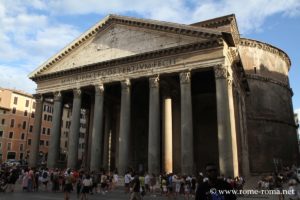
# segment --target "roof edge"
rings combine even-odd
[[[291,65],[291,61],[287,53],[285,52],[281,49],[270,44],[256,40],[252,39],[245,38],[241,38],[240,40],[240,44],[238,45],[253,47],[257,47],[265,50],[270,52],[271,53],[276,54],[282,58],[287,64],[288,66],[288,70],[290,70]]]

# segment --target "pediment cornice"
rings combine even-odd
[[[68,45],[59,52],[53,56],[44,63],[30,74],[29,75],[29,79],[30,77],[33,81],[37,75],[38,77],[42,72],[55,65],[55,64],[63,59],[80,46],[99,32],[104,30],[114,24],[118,24],[143,28],[159,31],[167,32],[175,34],[185,35],[194,37],[198,37],[206,39],[215,39],[223,37],[220,31],[219,31],[201,27],[196,27],[188,25],[181,24],[175,23],[165,22],[154,20],[134,18],[132,17],[127,17],[116,15],[109,15],[103,19]]]

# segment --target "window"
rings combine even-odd
[[[46,128],[43,128],[42,130],[42,134],[45,134],[46,132]]]
[[[48,128],[47,131],[47,135],[50,135],[50,128]]]
[[[46,141],[46,146],[49,146],[49,141]]]
[[[33,127],[34,126],[30,125],[29,130],[29,132],[32,132],[33,131]]]
[[[45,113],[44,117],[44,121],[48,120],[47,119],[47,115]]]
[[[0,131],[0,137],[4,136],[3,135],[3,131]]]
[[[25,116],[29,115],[28,114],[27,110],[25,110],[24,115]]]
[[[33,111],[31,114],[31,118],[34,118],[35,113]]]
[[[34,110],[36,107],[36,102],[33,102],[32,107]]]
[[[46,111],[47,107],[47,105],[44,105],[43,110],[44,111]]]
[[[22,128],[25,129],[26,129],[26,121],[23,121],[23,125]]]
[[[25,134],[23,132],[21,135],[21,140],[24,140],[25,138]]]
[[[15,123],[14,119],[11,119],[11,122],[10,127],[14,127],[14,123]]]
[[[48,121],[52,121],[52,116],[48,115]]]
[[[20,144],[20,151],[23,151],[24,149],[24,145],[22,144]]]
[[[28,145],[31,145],[31,139],[28,139]]]
[[[16,159],[16,152],[7,152],[7,159]]]
[[[18,99],[18,97],[14,97],[14,104],[17,105]]]
[[[68,145],[68,142],[66,140],[65,142],[65,147],[69,146]]]
[[[68,136],[68,132],[66,130],[65,135],[67,138]]]
[[[16,114],[16,108],[14,107],[12,111],[13,114]]]
[[[29,100],[26,100],[25,107],[28,107],[29,105]]]
[[[67,118],[71,117],[70,116],[70,111],[68,109],[67,114]]]
[[[2,143],[0,141],[0,150],[2,147]]]
[[[2,119],[2,122],[1,122],[3,126],[5,123],[5,119]]]
[[[11,150],[11,143],[7,143],[7,149],[8,151]]]
[[[13,132],[9,132],[9,138],[13,138]]]
[[[43,146],[44,144],[44,140],[40,140],[40,145]]]

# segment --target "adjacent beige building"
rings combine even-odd
[[[0,127],[1,145],[2,161],[6,161],[8,159],[14,159],[19,160],[26,159],[27,154],[26,150],[27,146],[27,138],[31,130],[32,132],[32,127],[34,119],[35,103],[32,95],[26,93],[21,91],[8,89],[0,88],[0,105],[1,109],[0,116]]]
[[[32,141],[33,126],[35,118],[35,100],[32,95],[18,90],[10,89],[0,88],[0,157],[2,162],[4,162],[8,159],[25,160],[29,158]],[[45,163],[47,159],[48,155],[49,141],[51,132],[53,116],[53,100],[47,99],[43,104],[40,136],[38,158],[38,163]],[[63,112],[64,114],[62,120],[66,122],[61,126],[63,135],[62,135],[60,151],[61,153],[61,162],[65,161],[66,149],[66,145],[65,141],[67,141],[70,124],[71,111],[66,105]],[[80,157],[79,158],[81,161],[84,154],[84,145],[85,141],[81,138],[80,143],[80,148],[78,149]],[[81,122],[81,127],[85,127],[85,111],[82,109]],[[85,128],[81,129],[82,138],[85,136]]]

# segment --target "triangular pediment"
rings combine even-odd
[[[221,33],[217,31],[180,24],[156,21],[117,16],[113,15],[109,15],[78,38],[58,53],[52,57],[29,75],[30,78],[53,73],[83,66],[110,60],[139,54],[192,43],[205,41],[219,37]]]

